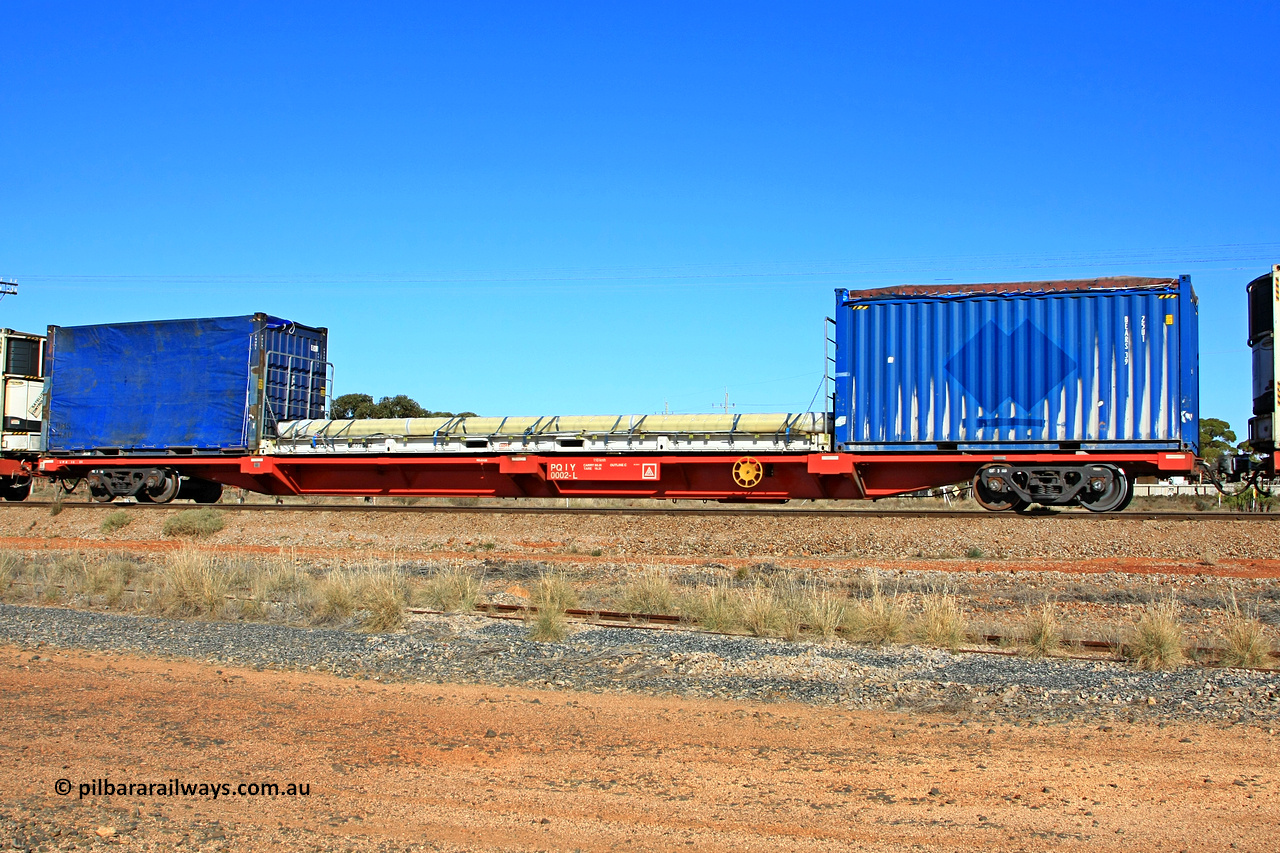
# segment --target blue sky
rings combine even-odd
[[[429,407],[506,414],[702,411],[723,403],[726,390],[736,411],[805,409],[822,374],[822,325],[837,286],[1190,272],[1201,299],[1203,414],[1228,418],[1243,436],[1250,398],[1242,287],[1280,259],[1280,67],[1266,41],[1280,22],[1275,5],[1087,4],[1077,6],[921,4],[275,4],[7,3],[0,10],[0,276],[19,279],[20,293],[0,301],[0,324],[30,331],[60,325],[266,311],[330,329],[337,393],[408,394]]]

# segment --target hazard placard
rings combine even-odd
[[[547,462],[547,479],[552,480],[615,481],[660,480],[660,463],[640,460],[608,457],[587,457]]]

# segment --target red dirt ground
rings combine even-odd
[[[853,712],[797,705],[620,696],[430,684],[386,685],[320,675],[212,667],[192,661],[0,647],[0,768],[5,816],[21,815],[52,844],[148,849],[218,849],[374,849],[385,843],[462,850],[904,850],[1274,850],[1280,815],[1280,781],[1275,770],[1279,737],[1264,728],[1208,725],[1053,725],[1022,728],[900,713]],[[309,797],[78,797],[79,783],[102,777],[120,781],[309,782]],[[54,792],[60,777],[74,783],[69,797]]]

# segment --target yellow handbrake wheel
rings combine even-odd
[[[743,457],[734,463],[732,471],[734,482],[742,488],[751,488],[757,485],[763,477],[763,465],[751,457]]]

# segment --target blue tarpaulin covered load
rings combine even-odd
[[[1198,327],[1196,298],[1188,276],[1176,279],[1122,278],[994,284],[914,286],[858,291],[837,290],[834,437],[838,450],[1195,450],[1198,443]]]
[[[207,452],[254,449],[277,421],[323,417],[329,380],[327,369],[327,330],[308,327],[264,314],[242,316],[69,327],[48,327],[46,425],[47,452]]]

